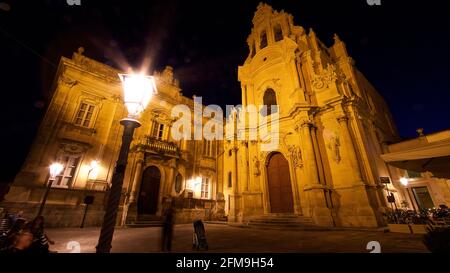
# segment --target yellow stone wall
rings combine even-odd
[[[210,158],[202,156],[202,141],[173,141],[166,127],[165,141],[175,143],[182,153],[179,158],[145,152],[146,136],[151,133],[153,120],[170,127],[174,121],[170,114],[173,106],[180,104],[188,105],[192,111],[194,106],[192,99],[184,97],[170,67],[156,74],[158,92],[140,119],[142,126],[136,130],[125,175],[119,223],[132,222],[137,220],[136,204],[143,171],[149,166],[157,166],[161,171],[160,204],[163,196],[175,196],[174,179],[178,172],[186,180],[199,175],[212,179],[210,199],[224,199],[228,221],[242,221],[271,212],[266,166],[273,152],[280,152],[288,160],[295,214],[311,218],[319,226],[377,227],[384,224],[381,215],[387,205],[380,177],[394,177],[396,171],[387,167],[379,156],[387,150],[387,144],[398,141],[398,135],[387,105],[377,91],[357,68],[354,61],[348,54],[344,43],[336,34],[330,47],[321,42],[312,29],[308,31],[294,24],[292,15],[275,11],[269,5],[259,4],[253,19],[253,27],[247,41],[250,53],[237,72],[242,88],[242,105],[262,105],[265,91],[270,88],[275,91],[280,117],[279,124],[278,147],[272,151],[262,151],[261,146],[267,139],[240,141],[235,138],[217,142],[216,157]],[[95,194],[97,210],[91,216],[92,225],[101,223],[105,191],[103,187],[110,183],[114,165],[121,142],[122,129],[118,122],[127,115],[121,97],[122,92],[117,70],[88,58],[80,51],[70,59],[62,57],[53,88],[53,97],[31,150],[6,199],[6,207],[26,209],[31,216],[35,212],[44,192],[49,165],[60,151],[83,154],[71,188],[53,190],[48,200],[51,220],[74,224],[65,215],[68,211],[83,210],[82,201],[84,196]],[[82,128],[72,123],[82,100],[96,105],[92,128]],[[88,180],[91,160],[99,160],[101,168],[95,181]],[[261,34],[265,30],[268,46],[261,47]],[[276,40],[276,26],[280,26],[282,37]],[[244,129],[247,136],[252,126]]]
[[[387,105],[375,89],[356,67],[354,62],[347,52],[345,44],[335,34],[333,46],[327,47],[318,38],[312,29],[308,31],[293,24],[293,17],[288,13],[275,11],[268,5],[260,4],[253,18],[253,27],[247,41],[250,53],[243,65],[239,67],[238,77],[242,87],[242,105],[262,105],[265,90],[270,88],[275,91],[280,117],[279,147],[272,152],[280,152],[288,160],[293,194],[295,214],[312,217],[316,224],[324,226],[336,225],[341,226],[374,227],[383,225],[381,214],[386,206],[385,197],[378,178],[391,175],[380,157],[384,143],[397,141],[398,135]],[[266,165],[271,152],[260,151],[263,140],[255,141],[224,141],[224,169],[223,176],[226,207],[230,221],[240,221],[271,212],[267,182]],[[275,41],[275,29],[277,25],[281,26],[283,39]],[[261,33],[267,33],[267,47],[261,47]],[[228,173],[232,174],[232,188],[227,185]]]
[[[123,128],[118,122],[127,115],[122,99],[122,87],[118,76],[121,72],[87,57],[83,55],[83,48],[70,59],[62,57],[53,86],[53,96],[31,149],[6,198],[3,206],[13,210],[23,210],[28,217],[33,218],[42,199],[48,179],[48,165],[58,160],[58,153],[68,153],[80,156],[80,161],[75,171],[71,185],[65,188],[52,188],[46,205],[47,211],[45,215],[50,218],[49,222],[59,226],[72,226],[76,225],[70,218],[76,218],[76,223],[82,215],[84,196],[94,195],[96,199],[92,209],[91,225],[97,225],[101,223],[106,190],[110,183],[120,147]],[[143,172],[149,166],[157,166],[161,173],[161,179],[158,210],[158,216],[162,209],[161,203],[164,196],[178,196],[174,186],[176,174],[181,174],[183,178],[182,190],[186,187],[186,181],[197,176],[210,178],[210,190],[209,199],[216,200],[218,189],[217,185],[222,177],[217,175],[219,163],[217,157],[221,153],[222,147],[220,140],[214,146],[216,151],[212,157],[203,156],[203,140],[187,140],[175,141],[170,133],[170,128],[175,120],[171,115],[172,108],[176,105],[187,105],[193,112],[194,104],[193,100],[182,95],[178,81],[174,77],[172,68],[167,66],[164,71],[154,73],[158,91],[139,120],[142,126],[135,131],[124,179],[121,213],[117,223],[134,222],[137,218],[136,205]],[[181,155],[173,156],[162,152],[146,150],[147,136],[151,134],[153,121],[165,124],[165,129],[163,137],[164,143],[173,143],[179,150]],[[78,126],[74,123],[80,104],[84,101],[96,106],[89,128]],[[98,175],[94,178],[90,177],[91,163],[94,160],[99,162]],[[207,122],[206,117],[201,122]],[[198,197],[196,192],[193,197]]]

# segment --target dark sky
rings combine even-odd
[[[113,0],[107,1],[81,0],[81,6],[68,6],[66,0],[0,1],[10,3],[11,10],[7,11],[0,10],[0,87],[2,99],[1,116],[2,125],[0,145],[3,154],[1,164],[0,181],[8,181],[15,175],[24,159],[38,127],[49,98],[49,86],[53,78],[60,56],[69,57],[80,45],[85,46],[85,55],[115,66],[120,53],[133,65],[139,65],[144,56],[152,57],[152,69],[161,69],[166,65],[173,65],[176,77],[180,80],[184,95],[190,96],[194,94],[203,96],[205,104],[234,105],[240,103],[240,88],[237,78],[237,66],[243,63],[248,53],[246,38],[250,32],[252,17],[259,1],[213,1],[151,1]],[[332,1],[328,0],[265,1],[278,10],[283,9],[294,15],[295,23],[308,29],[312,27],[323,42],[331,46],[333,33],[337,33],[346,44],[358,67],[375,86],[388,102],[402,137],[415,137],[415,128],[424,127],[426,133],[450,128],[450,90],[449,85],[450,65],[448,10],[444,5],[446,1],[430,1],[382,0],[382,6],[369,6],[365,0]]]

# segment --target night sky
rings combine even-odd
[[[235,105],[240,103],[240,86],[237,80],[237,67],[244,62],[248,54],[246,41],[251,29],[251,21],[259,1],[194,1],[147,1],[115,0],[105,1],[81,0],[81,6],[68,6],[65,0],[1,1],[10,4],[10,11],[0,10],[0,64],[1,116],[2,125],[0,144],[2,154],[0,182],[9,182],[19,170],[36,132],[50,97],[50,87],[60,56],[70,57],[79,46],[85,47],[85,55],[117,67],[119,56],[125,57],[129,63],[138,67],[145,56],[152,58],[151,69],[162,70],[167,64],[174,67],[175,76],[179,79],[185,95],[190,97],[194,94],[204,96],[204,104]],[[450,128],[450,90],[449,85],[450,63],[448,11],[444,1],[424,1],[382,0],[382,6],[369,6],[365,0],[343,1],[317,0],[287,0],[283,1],[265,1],[277,10],[283,9],[294,15],[295,23],[307,29],[312,27],[323,42],[330,47],[334,32],[346,43],[349,53],[356,61],[356,65],[374,85],[387,101],[395,118],[401,136],[407,138],[416,136],[415,129],[422,127],[429,133]]]

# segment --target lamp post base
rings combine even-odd
[[[122,138],[122,144],[112,179],[110,192],[109,195],[105,214],[99,239],[96,252],[99,253],[109,253],[112,247],[111,243],[112,241],[116,223],[118,209],[119,209],[121,195],[122,193],[123,181],[131,142],[133,138],[134,130],[142,125],[135,119],[126,118],[120,121],[120,124],[124,126],[124,130]]]

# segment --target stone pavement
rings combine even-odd
[[[242,228],[216,224],[205,224],[206,232],[209,245],[209,252],[233,252],[286,253],[367,253],[366,247],[369,241],[378,241],[381,245],[381,251],[385,253],[400,253],[429,252],[421,242],[422,236],[416,235],[389,233],[374,231],[306,231],[270,230]],[[115,233],[112,252],[127,253],[150,253],[159,251],[161,230],[157,226],[147,228],[118,228]],[[57,243],[51,249],[63,253],[71,252],[67,248],[67,244],[72,241],[80,243],[82,253],[95,252],[95,246],[97,242],[100,230],[96,228],[85,228],[83,229],[48,229],[46,234]],[[192,225],[176,225],[174,231],[173,252],[192,252],[192,237],[193,229]]]

